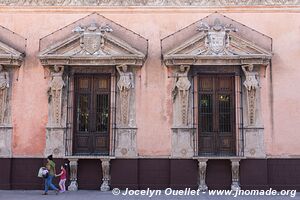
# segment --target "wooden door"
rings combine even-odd
[[[199,155],[235,155],[235,114],[234,110],[235,106],[234,77],[229,75],[200,75],[198,81],[199,85],[198,86],[198,127],[199,135],[198,139]]]
[[[80,154],[84,155],[88,154],[99,155],[109,155],[109,140],[110,103],[110,76],[106,75],[75,75],[75,94],[74,103],[75,107],[74,114],[74,153],[78,155]]]

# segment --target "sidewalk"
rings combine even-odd
[[[80,190],[76,192],[68,192],[61,194],[55,195],[54,191],[49,191],[49,195],[42,195],[43,191],[31,190],[27,191],[15,190],[0,190],[0,200],[49,200],[47,199],[54,200],[83,200],[87,199],[96,200],[121,200],[125,199],[131,200],[129,199],[140,200],[172,200],[191,199],[204,200],[223,199],[227,200],[231,199],[235,199],[240,200],[240,199],[251,200],[257,199],[268,200],[292,200],[290,199],[300,200],[300,193],[297,193],[296,197],[293,198],[289,196],[240,196],[236,197],[230,196],[209,196],[208,193],[202,194],[202,193],[198,196],[168,196],[164,195],[164,194],[152,197],[144,196],[125,196],[121,194],[116,196],[113,195],[112,192],[103,192],[91,190],[91,191],[84,190]]]

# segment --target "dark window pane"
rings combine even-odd
[[[89,100],[88,95],[79,95],[78,102],[78,106],[77,111],[78,109],[77,115],[78,127],[78,131],[88,132],[89,130],[88,124],[89,122]]]
[[[213,131],[213,115],[212,98],[212,94],[201,94],[199,104],[200,102],[199,108],[200,106],[200,130],[203,132],[209,132]]]
[[[107,132],[109,128],[109,95],[107,94],[97,94],[96,99],[96,131],[103,132]]]
[[[231,100],[230,95],[226,95],[227,94],[223,95],[219,95],[219,99],[218,97],[219,103],[219,128],[220,132],[230,132],[231,130]]]

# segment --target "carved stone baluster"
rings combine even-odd
[[[198,165],[199,169],[198,167],[199,172],[198,170],[199,176],[199,184],[198,189],[201,191],[207,191],[208,189],[207,185],[206,184],[206,173],[207,163],[208,159],[198,159]]]
[[[110,158],[102,158],[101,161],[103,175],[102,182],[100,189],[102,191],[109,191],[110,189],[109,180],[110,182]]]
[[[77,175],[78,163],[78,159],[69,159],[70,163],[69,166],[70,164],[70,180],[71,182],[68,188],[69,191],[76,191],[78,190]]]
[[[231,159],[232,175],[232,179],[231,190],[236,191],[242,189],[240,188],[239,179],[239,165],[240,159]]]

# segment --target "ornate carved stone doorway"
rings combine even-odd
[[[198,141],[199,155],[203,156],[224,155],[235,155],[235,143],[236,145],[235,136],[235,92],[234,83],[235,83],[233,75],[218,75],[214,74],[212,75],[198,75]]]

